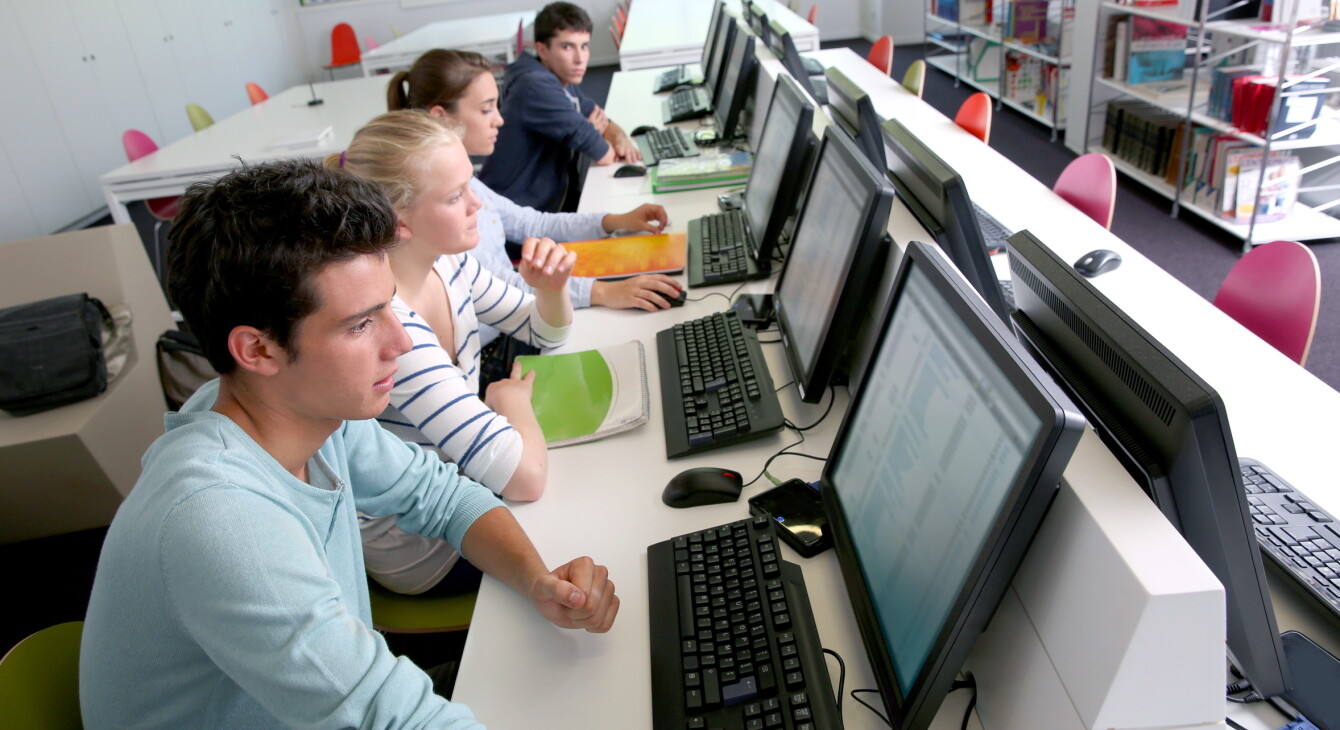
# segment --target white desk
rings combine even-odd
[[[217,177],[239,166],[239,160],[248,163],[291,157],[321,157],[345,149],[356,131],[373,117],[386,111],[386,78],[359,78],[316,84],[314,93],[325,102],[317,106],[306,105],[313,92],[307,85],[296,86],[142,158],[105,174],[100,178],[109,209],[116,223],[131,223],[126,206],[128,202],[182,194],[193,181]],[[317,145],[276,150],[268,148],[271,143],[305,131],[318,131],[326,126],[333,127],[333,135]]]
[[[659,503],[660,490],[672,475],[692,466],[713,465],[736,469],[751,479],[767,457],[795,438],[789,433],[672,462],[664,458],[661,414],[654,411],[647,426],[602,441],[552,452],[549,492],[537,503],[514,506],[517,516],[547,560],[555,563],[586,553],[608,566],[624,603],[613,631],[602,636],[562,631],[540,622],[524,601],[488,578],[483,584],[454,697],[470,705],[484,722],[506,727],[646,727],[651,713],[645,549],[652,542],[746,516],[745,502],[673,511]],[[1006,226],[1031,229],[1069,261],[1098,246],[1118,250],[1126,260],[1121,269],[1093,281],[1220,391],[1229,408],[1239,452],[1262,459],[1332,512],[1340,508],[1340,489],[1328,482],[1327,455],[1340,395],[1251,335],[1121,241],[1094,224],[1006,160],[882,76],[849,51],[821,55],[876,95],[878,111],[902,120],[966,177],[976,199]],[[848,667],[847,688],[874,686],[832,552],[804,561],[785,548],[787,559],[802,565],[824,645],[841,653]],[[658,314],[583,309],[566,350],[575,350],[636,338],[649,345],[648,387],[659,393],[654,332],[723,307],[725,301],[715,296]],[[1065,474],[1075,492],[1102,486],[1105,505],[1134,516],[1153,539],[1165,539],[1171,529],[1090,433]],[[622,210],[648,198],[641,179],[615,179],[603,168],[592,168],[585,192],[602,191],[603,200],[583,194],[582,210]],[[1308,634],[1336,649],[1340,641],[1309,609],[1279,590],[1274,593],[1282,630],[1300,622]],[[671,211],[671,230],[684,230],[689,219],[714,210],[715,189],[654,196]],[[840,388],[834,415],[806,436],[805,453],[826,455],[846,400]],[[895,203],[889,226],[899,244],[923,234],[905,208]],[[774,463],[774,474],[813,479],[821,465],[808,460],[783,458]],[[798,403],[790,388],[782,396],[783,410],[796,422],[812,422],[822,409]],[[880,726],[868,712],[844,698],[846,726],[856,728]],[[964,697],[952,695],[937,717],[936,727],[957,727]],[[790,379],[779,345],[763,347],[777,386]],[[636,110],[616,105],[614,93],[626,80],[617,75],[608,107],[622,119],[636,117]],[[626,81],[645,95],[653,72],[637,72]],[[732,286],[690,290],[690,298],[731,290]],[[768,290],[769,282],[754,282],[747,289]],[[1235,708],[1235,719],[1252,723]],[[754,485],[745,498],[765,488]]]
[[[654,0],[650,2],[633,3],[629,9],[629,16],[619,51],[621,70],[627,71],[700,62],[715,0]],[[798,50],[802,52],[819,49],[819,34],[817,28],[776,0],[757,0],[770,20],[777,20],[791,35]],[[728,2],[728,7],[738,18],[739,12],[738,2]]]
[[[444,21],[428,24],[362,55],[361,64],[364,77],[410,67],[416,59],[426,51],[440,48],[476,52],[490,59],[503,58],[508,64],[516,58],[516,41],[518,26],[523,26],[527,38],[534,37],[532,32],[536,11],[513,12],[487,16]]]

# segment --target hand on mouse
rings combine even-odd
[[[549,238],[538,238],[530,237],[523,240],[521,257],[518,270],[523,280],[537,291],[565,291],[568,279],[576,262],[576,253],[562,247]]]
[[[668,223],[668,216],[663,206],[655,204],[644,204],[624,214],[607,214],[602,220],[602,227],[605,231],[610,232],[622,230],[627,231],[647,231],[653,233],[663,232]]]
[[[679,284],[672,278],[659,274],[649,274],[613,282],[599,281],[593,282],[590,299],[592,306],[601,306],[613,309],[624,309],[637,308],[652,312],[669,308],[670,304],[664,297],[676,298],[680,291]]]

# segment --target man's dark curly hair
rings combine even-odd
[[[568,2],[554,2],[547,5],[539,11],[533,25],[534,38],[537,43],[547,44],[558,33],[564,30],[591,33],[593,29],[592,21],[584,9]]]

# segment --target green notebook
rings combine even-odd
[[[639,340],[619,345],[574,353],[516,357],[523,373],[537,372],[532,398],[532,405],[548,446],[553,448],[591,441],[640,426],[649,419],[649,404],[644,347]]]

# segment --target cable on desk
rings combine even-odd
[[[769,340],[765,340],[761,338],[757,341],[761,344],[778,344],[783,341],[781,338]]]
[[[823,413],[815,422],[807,426],[802,427],[794,424],[788,419],[784,419],[784,425],[798,432],[802,432],[811,430],[823,422],[830,415],[835,399],[835,386],[830,383],[828,390],[829,399],[828,404]]]
[[[780,393],[781,391],[794,384],[796,381],[792,380],[779,387],[775,389],[774,393]]]
[[[846,670],[845,663],[841,656],[836,652],[826,648],[821,649],[824,654],[830,655],[836,659],[839,665],[839,673],[838,688],[835,697],[839,722],[842,718],[842,698],[844,687]]]
[[[718,296],[724,298],[728,303],[732,300],[725,294],[720,292],[710,292],[703,296],[698,298],[686,298],[686,302],[700,302],[714,296]]]
[[[770,482],[775,486],[780,484],[780,481],[768,473],[768,469],[774,460],[784,455],[797,456],[823,462],[827,461],[827,457],[821,457],[800,452],[793,452],[788,450],[799,445],[805,441],[804,433],[800,433],[798,441],[784,447],[767,459],[761,472],[752,479],[744,484],[742,488],[750,486],[761,478],[767,476]]]
[[[857,693],[871,693],[878,694],[878,690],[874,689],[863,688],[861,689],[855,689],[851,690],[850,695],[854,700],[871,711],[887,726],[892,727],[890,720],[876,707],[868,703],[859,697]]]
[[[974,678],[970,674],[966,680],[956,681],[952,684],[949,691],[952,692],[958,689],[968,688],[972,688],[972,694],[965,709],[961,725],[961,730],[966,730],[977,699],[977,690]]]
[[[1247,728],[1230,718],[1226,717],[1225,719],[1225,723],[1232,728],[1236,730],[1247,730]]]

